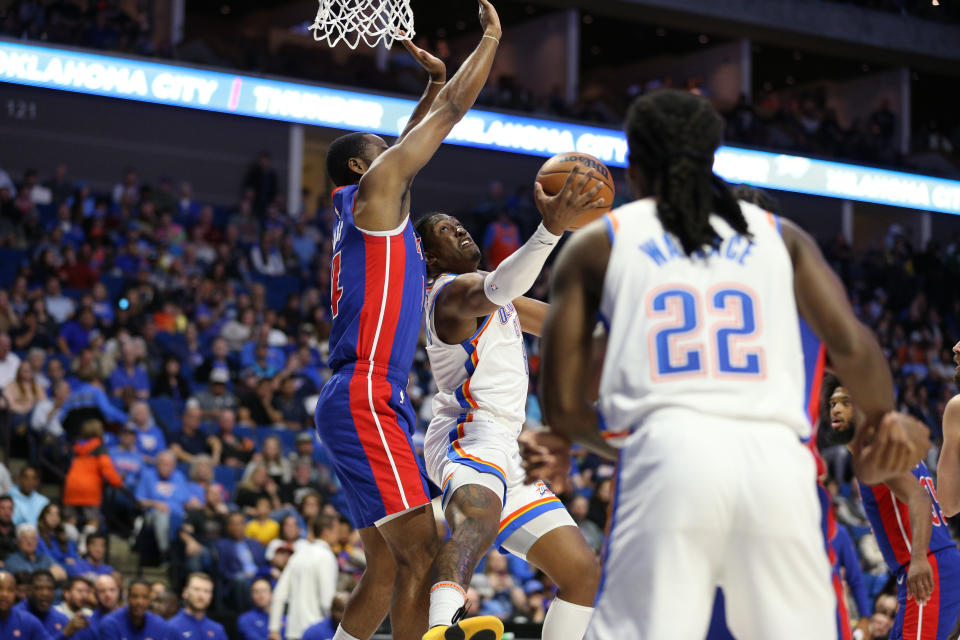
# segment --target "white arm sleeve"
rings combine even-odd
[[[489,300],[500,307],[508,304],[528,291],[536,281],[549,255],[560,240],[560,236],[552,234],[541,223],[530,239],[515,252],[508,257],[492,272],[487,275],[484,282],[484,291]]]

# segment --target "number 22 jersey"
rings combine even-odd
[[[792,260],[780,235],[779,218],[750,204],[740,203],[751,237],[739,234],[715,214],[709,220],[721,239],[717,245],[688,258],[676,237],[666,232],[658,218],[654,199],[641,199],[617,209],[604,217],[611,243],[611,250],[599,309],[609,337],[601,376],[599,408],[604,436],[612,446],[620,446],[634,429],[663,410],[680,409],[697,412],[704,416],[784,424],[806,439],[810,433],[810,425],[804,414],[804,370],[798,314],[794,297]]]

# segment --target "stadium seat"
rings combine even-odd
[[[214,470],[214,481],[222,486],[228,494],[232,495],[237,484],[238,484],[243,473],[243,467],[234,467],[223,465],[217,465]]]
[[[0,286],[4,287],[8,287],[12,285],[21,266],[29,262],[28,251],[21,249],[2,248],[0,251]]]
[[[169,438],[170,434],[179,431],[181,426],[182,404],[168,397],[163,396],[159,397],[151,398],[148,402],[154,417],[158,425],[165,431]]]
[[[256,429],[256,439],[258,451],[264,440],[270,436],[275,436],[280,439],[282,451],[286,452],[295,450],[295,442],[296,432],[288,429],[282,429],[266,426],[261,426]]]

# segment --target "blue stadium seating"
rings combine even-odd
[[[160,397],[151,398],[148,402],[154,417],[157,423],[166,433],[169,439],[171,434],[180,430],[182,422],[181,418],[183,409],[182,404],[168,397],[162,396]]]
[[[256,439],[257,449],[260,450],[263,442],[268,436],[275,436],[280,439],[283,451],[292,451],[295,447],[295,438],[297,432],[287,429],[282,429],[266,426],[261,426],[256,429]]]
[[[215,482],[223,486],[226,491],[232,496],[235,488],[243,474],[243,468],[232,467],[224,465],[217,465],[214,470],[214,478]]]
[[[0,286],[6,288],[12,285],[21,266],[29,262],[29,259],[27,250],[7,248],[0,248]]]

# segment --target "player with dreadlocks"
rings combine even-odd
[[[854,464],[860,474],[878,482],[909,469],[930,445],[923,426],[894,411],[891,375],[877,341],[855,317],[842,286],[809,236],[793,224],[736,198],[711,168],[722,137],[722,120],[706,99],[680,91],[662,91],[639,98],[630,108],[626,128],[629,145],[629,183],[639,198],[575,233],[555,263],[550,308],[543,328],[540,396],[550,433],[528,440],[525,457],[530,477],[548,477],[569,462],[569,441],[576,441],[597,454],[619,459],[604,575],[586,639],[631,638],[703,639],[717,586],[724,588],[729,628],[739,640],[771,637],[804,640],[835,637],[834,600],[820,526],[814,462],[802,441],[811,434],[803,403],[804,369],[799,321],[801,314],[824,344],[836,369],[843,372],[867,417],[857,431]],[[606,324],[608,336],[597,407],[590,402],[589,378],[596,318]]]

